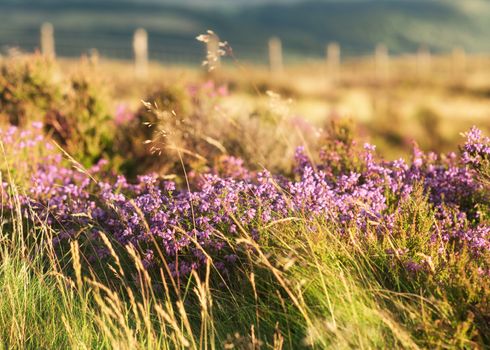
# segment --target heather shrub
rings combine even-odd
[[[62,75],[58,66],[55,62],[36,55],[32,56],[16,55],[3,60],[0,67],[0,113],[6,122],[15,126],[26,127],[33,122],[43,122],[46,133],[51,135],[56,142],[85,166],[90,166],[103,157],[107,159],[112,159],[113,153],[113,140],[115,132],[107,91],[103,87],[103,82],[97,79],[87,70],[67,76]]]
[[[198,96],[191,97],[189,93],[182,87],[174,85],[160,88],[153,92],[145,99],[146,103],[139,108],[132,120],[120,129],[118,148],[126,154],[123,170],[130,176],[154,171],[163,174],[181,174],[183,165],[189,170],[201,167],[206,163],[206,159],[201,154],[213,156],[205,147],[209,146],[204,139],[203,128],[211,122],[209,115],[200,110],[204,101]],[[184,164],[180,160],[179,153],[186,154]]]
[[[42,134],[43,123],[35,122],[23,128],[20,128],[15,126],[11,126],[0,129],[0,149],[2,152],[0,159],[0,173],[4,188],[7,187],[7,183],[14,184],[25,188],[29,187],[29,183],[36,174],[40,163],[51,164],[57,162],[61,162],[62,156],[49,139]]]
[[[231,156],[241,158],[247,167],[254,169],[264,168],[289,174],[291,170],[291,158],[297,145],[307,139],[313,145],[316,138],[314,127],[300,118],[294,118],[289,114],[288,103],[278,95],[271,93],[267,105],[259,106],[250,113],[231,112],[226,108],[227,90],[225,86],[217,86],[211,82],[199,85],[188,86],[186,92],[179,87],[165,88],[151,94],[132,120],[120,129],[118,150],[127,158],[122,170],[131,177],[153,171],[163,175],[184,175],[184,169],[189,173],[203,173],[219,167],[224,156]]]
[[[372,145],[356,146],[348,129],[337,127],[328,132],[330,139],[323,147],[328,156],[308,157],[303,147],[296,150],[295,176],[290,178],[266,171],[252,171],[237,158],[223,158],[216,172],[196,174],[192,188],[182,188],[173,181],[153,175],[142,176],[131,182],[124,177],[105,172],[102,164],[87,170],[75,168],[55,154],[27,163],[23,182],[15,192],[16,183],[6,182],[2,184],[2,206],[5,213],[22,213],[25,226],[42,228],[53,236],[50,241],[59,257],[58,263],[72,279],[84,281],[79,274],[108,286],[92,282],[96,292],[108,296],[112,304],[133,306],[135,300],[166,300],[180,310],[184,307],[189,325],[186,334],[196,334],[205,327],[211,327],[208,311],[213,309],[213,316],[242,334],[225,341],[232,343],[262,341],[270,345],[282,330],[292,349],[301,345],[352,347],[362,344],[374,347],[465,347],[488,343],[488,334],[489,224],[481,168],[488,156],[488,140],[475,128],[469,132],[461,156],[454,154],[440,156],[414,149],[411,161],[386,161],[378,158]],[[37,128],[30,133],[11,127],[2,139],[11,163],[21,156],[34,155],[46,141]],[[75,246],[84,267],[68,269]],[[179,294],[198,289],[197,294],[180,305]],[[108,313],[103,318],[118,333],[117,318]],[[102,309],[108,307],[103,297],[95,300]],[[199,286],[215,294],[211,307],[209,292],[199,291]],[[137,322],[137,315],[128,317],[128,323]],[[193,305],[201,305],[204,309],[191,310]],[[117,288],[124,280],[125,292]],[[23,142],[25,147],[20,150],[15,146]]]
[[[62,148],[85,166],[90,167],[102,158],[111,160],[114,154],[115,123],[109,109],[109,102],[105,91],[99,83],[84,75],[80,74],[71,77],[66,91],[58,105],[47,112],[44,118],[46,132],[52,135]]]
[[[312,155],[316,152],[319,133],[318,129],[301,117],[293,115],[290,110],[291,101],[273,92],[267,91],[267,104],[258,106],[248,115],[236,115],[236,120],[238,140],[235,147],[228,146],[232,155],[236,155],[245,160],[247,167],[255,169],[267,169],[272,172],[287,175],[291,175],[293,165],[292,160],[297,146],[304,145]]]
[[[28,124],[29,122],[42,120],[47,112],[60,101],[63,89],[58,85],[59,81],[56,77],[56,66],[54,62],[37,55],[31,56],[15,55],[0,62],[0,114],[2,121],[18,126],[22,126]]]
[[[409,126],[405,125],[405,121],[400,114],[396,105],[390,105],[375,112],[377,112],[373,118],[366,122],[361,123],[364,129],[370,135],[374,143],[384,152],[383,155],[388,157],[392,157],[410,149],[411,138],[408,134],[413,130],[413,124],[417,125],[418,123],[415,119],[411,120]],[[372,102],[376,107],[376,99]],[[380,107],[384,107],[382,103]]]
[[[420,143],[423,148],[424,149],[433,151],[447,149],[448,143],[441,134],[441,116],[437,114],[434,110],[428,107],[421,107],[417,112],[415,116],[414,120],[419,126],[421,130]]]
[[[362,172],[362,165],[361,148],[356,139],[357,133],[354,125],[351,121],[339,119],[332,119],[324,128],[319,140],[319,157],[324,167],[324,171],[328,172],[333,177],[352,172]]]
[[[257,173],[249,172],[238,163],[228,175],[205,174],[198,177],[192,191],[177,188],[175,182],[163,181],[155,176],[143,176],[135,183],[128,183],[124,177],[119,177],[115,182],[105,178],[99,167],[95,167],[86,174],[75,169],[67,168],[57,157],[33,167],[32,184],[25,200],[41,200],[34,206],[43,212],[47,207],[43,202],[57,200],[56,208],[40,215],[57,225],[70,218],[63,227],[69,237],[90,221],[96,230],[111,232],[122,244],[147,241],[148,230],[162,233],[161,224],[172,226],[163,237],[169,243],[176,234],[181,242],[175,247],[173,242],[166,248],[168,254],[174,254],[176,249],[190,247],[195,243],[188,237],[203,236],[200,245],[223,248],[220,238],[211,234],[215,227],[220,231],[235,234],[240,226],[251,232],[261,225],[298,213],[304,213],[334,219],[338,222],[341,232],[347,232],[352,222],[358,230],[371,230],[375,225],[379,235],[386,231],[393,235],[400,231],[419,239],[428,239],[426,234],[416,233],[429,231],[424,215],[437,219],[439,233],[444,243],[457,245],[462,249],[469,248],[477,256],[487,248],[486,220],[474,212],[479,203],[482,186],[475,180],[473,172],[461,166],[454,157],[441,161],[433,155],[424,155],[416,148],[411,166],[401,160],[389,162],[375,160],[373,146],[365,145],[365,150],[358,154],[360,165],[359,172],[353,171],[336,174],[329,171],[329,163],[314,164],[300,148],[296,155],[296,177],[293,181],[264,171]],[[428,208],[410,213],[402,222],[412,222],[411,227],[399,226],[396,214],[401,216],[406,201],[416,195],[420,185],[428,203]],[[94,176],[103,176],[94,189],[91,184]],[[433,235],[429,238],[435,243],[438,237]],[[85,214],[78,219],[71,214]],[[58,187],[60,181],[64,186]]]
[[[469,166],[476,170],[478,178],[487,190],[490,188],[490,138],[483,136],[482,132],[475,127],[473,127],[469,132],[464,135],[467,137],[467,142],[462,148],[462,154],[463,162]]]

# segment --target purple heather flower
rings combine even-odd
[[[455,244],[462,249],[468,248],[476,258],[490,249],[490,226],[474,214],[476,204],[472,200],[481,187],[474,179],[474,171],[464,165],[474,165],[490,156],[489,140],[476,129],[470,131],[460,160],[455,154],[440,158],[433,154],[426,155],[415,148],[412,167],[402,160],[390,162],[376,160],[374,146],[366,145],[362,159],[365,165],[362,169],[335,175],[330,171],[328,161],[316,165],[307,157],[303,148],[298,148],[295,155],[297,179],[292,180],[263,171],[256,174],[247,170],[240,159],[229,157],[223,159],[220,170],[210,174],[203,174],[193,190],[178,189],[175,183],[164,180],[155,175],[141,175],[133,185],[122,175],[110,180],[102,171],[104,164],[100,163],[90,169],[90,174],[99,175],[104,180],[94,184],[89,175],[77,171],[63,161],[61,155],[48,148],[49,144],[39,129],[24,131],[14,128],[0,131],[6,151],[14,157],[19,156],[19,142],[34,155],[39,151],[43,156],[26,164],[21,170],[30,180],[30,188],[20,197],[26,216],[33,221],[39,220],[51,226],[58,234],[52,243],[59,244],[82,233],[95,244],[93,260],[106,258],[108,252],[101,247],[98,235],[89,232],[104,232],[120,245],[132,245],[139,248],[146,268],[158,265],[152,245],[155,240],[159,245],[175,276],[185,276],[205,263],[207,258],[202,250],[213,257],[219,268],[229,271],[238,258],[223,235],[232,240],[243,229],[259,242],[262,228],[274,221],[295,216],[320,219],[335,224],[340,237],[355,228],[362,234],[373,228],[380,238],[396,226],[396,215],[391,208],[410,199],[415,189],[421,186],[434,212],[434,228],[444,240],[428,237],[429,244]],[[2,184],[2,205],[7,209],[15,207],[7,184]],[[406,266],[409,271],[419,271],[424,266],[410,261]],[[391,255],[404,255],[405,251],[387,251]]]

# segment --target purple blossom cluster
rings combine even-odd
[[[462,151],[462,161],[466,164],[471,165],[477,168],[481,166],[484,161],[490,161],[490,138],[483,136],[483,132],[474,126],[469,132],[465,134],[467,139]]]
[[[141,251],[146,268],[161,265],[160,249],[174,276],[183,276],[200,267],[210,256],[221,271],[228,272],[239,257],[236,247],[229,243],[246,232],[259,242],[264,228],[283,218],[294,217],[325,222],[342,235],[355,229],[361,237],[373,231],[380,236],[388,234],[396,224],[397,210],[421,187],[435,215],[431,243],[456,246],[460,249],[469,249],[476,258],[490,250],[490,226],[478,211],[478,195],[484,188],[467,164],[473,164],[489,154],[488,142],[477,129],[472,129],[468,134],[461,158],[454,154],[439,156],[432,153],[426,154],[415,148],[410,164],[402,159],[389,162],[377,159],[374,146],[366,144],[359,157],[361,163],[357,170],[347,169],[333,173],[328,160],[316,164],[310,160],[302,148],[298,148],[296,154],[295,178],[287,178],[264,171],[256,173],[247,170],[240,159],[229,157],[222,159],[222,166],[213,173],[195,175],[191,189],[177,189],[175,183],[161,179],[154,175],[140,176],[135,183],[129,183],[125,177],[105,174],[103,162],[83,172],[64,161],[60,155],[51,151],[22,170],[29,184],[21,199],[25,214],[29,220],[42,222],[52,227],[57,234],[53,239],[56,245],[74,239],[81,239],[94,247],[92,259],[103,259],[109,254],[99,238],[101,231],[122,246],[133,245]],[[13,152],[19,143],[37,153],[39,148],[50,147],[37,125],[30,132],[12,129],[0,133],[7,152]],[[3,182],[2,199],[11,195],[8,184]],[[416,272],[422,265],[409,261],[407,268]],[[7,207],[13,202],[6,199],[2,204]]]

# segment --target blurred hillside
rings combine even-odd
[[[267,41],[270,36],[279,36],[283,41],[284,50],[290,58],[319,57],[323,55],[326,42],[336,41],[341,44],[344,55],[360,55],[372,52],[374,46],[380,42],[385,43],[391,52],[398,54],[416,50],[422,45],[435,52],[448,52],[455,46],[462,47],[471,52],[490,52],[490,2],[482,0],[398,1],[377,0],[355,1],[243,1],[197,0],[175,1],[139,0],[127,1],[101,0],[97,1],[36,0],[1,0],[0,5],[0,48],[15,46],[30,51],[38,46],[40,23],[48,21],[55,25],[58,53],[63,56],[78,56],[92,48],[97,48],[103,55],[120,58],[131,58],[131,35],[136,28],[145,26],[150,36],[150,49],[153,59],[193,63],[201,61],[203,48],[193,39],[197,34],[209,29],[213,29],[231,43],[240,58],[265,62]]]

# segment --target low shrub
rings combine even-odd
[[[71,155],[86,166],[91,166],[103,157],[107,159],[112,159],[114,155],[113,142],[115,135],[115,127],[106,90],[102,86],[102,82],[86,71],[66,76],[62,75],[58,66],[55,62],[37,55],[31,56],[20,55],[8,58],[0,64],[0,115],[4,116],[4,121],[14,126],[25,127],[34,122],[42,122],[46,132]]]

